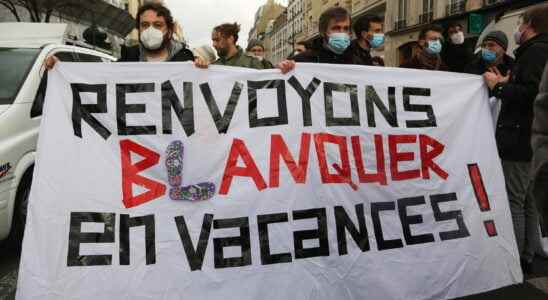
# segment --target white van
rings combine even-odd
[[[0,241],[9,238],[10,242],[19,244],[22,237],[26,216],[26,211],[34,164],[41,111],[40,101],[35,101],[43,98],[45,92],[46,80],[43,63],[48,55],[54,55],[62,61],[85,62],[110,62],[116,59],[105,53],[80,47],[64,45],[64,35],[66,28],[66,24],[28,23],[0,23]]]

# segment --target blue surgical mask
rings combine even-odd
[[[428,41],[428,46],[426,49],[427,52],[431,54],[437,54],[441,53],[442,47],[441,41],[438,39],[436,40]]]
[[[483,60],[489,63],[493,62],[497,59],[497,55],[496,52],[490,50],[485,48],[482,48],[482,56]]]
[[[372,49],[373,48],[377,48],[381,47],[384,43],[384,34],[382,33],[375,33],[371,39],[369,39],[369,43]]]
[[[351,40],[349,34],[345,33],[333,33],[329,35],[328,44],[329,48],[334,52],[337,54],[341,54],[347,49],[351,42]]]

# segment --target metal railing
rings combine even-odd
[[[446,13],[448,16],[457,14],[464,13],[466,8],[466,1],[462,0],[458,1],[452,1],[446,8]]]
[[[423,24],[430,23],[432,21],[433,17],[433,11],[428,12],[424,13],[419,16],[419,24]]]
[[[405,19],[403,20],[399,20],[395,22],[394,26],[394,30],[399,31],[397,30],[401,30],[407,27],[407,23]]]

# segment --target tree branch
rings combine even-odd
[[[21,19],[14,4],[9,0],[0,0],[0,5],[1,5],[5,7],[13,14],[17,21],[17,22],[21,22]]]

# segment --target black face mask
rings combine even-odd
[[[216,49],[218,56],[224,58],[228,55],[228,49],[226,48],[218,48],[220,49]]]

